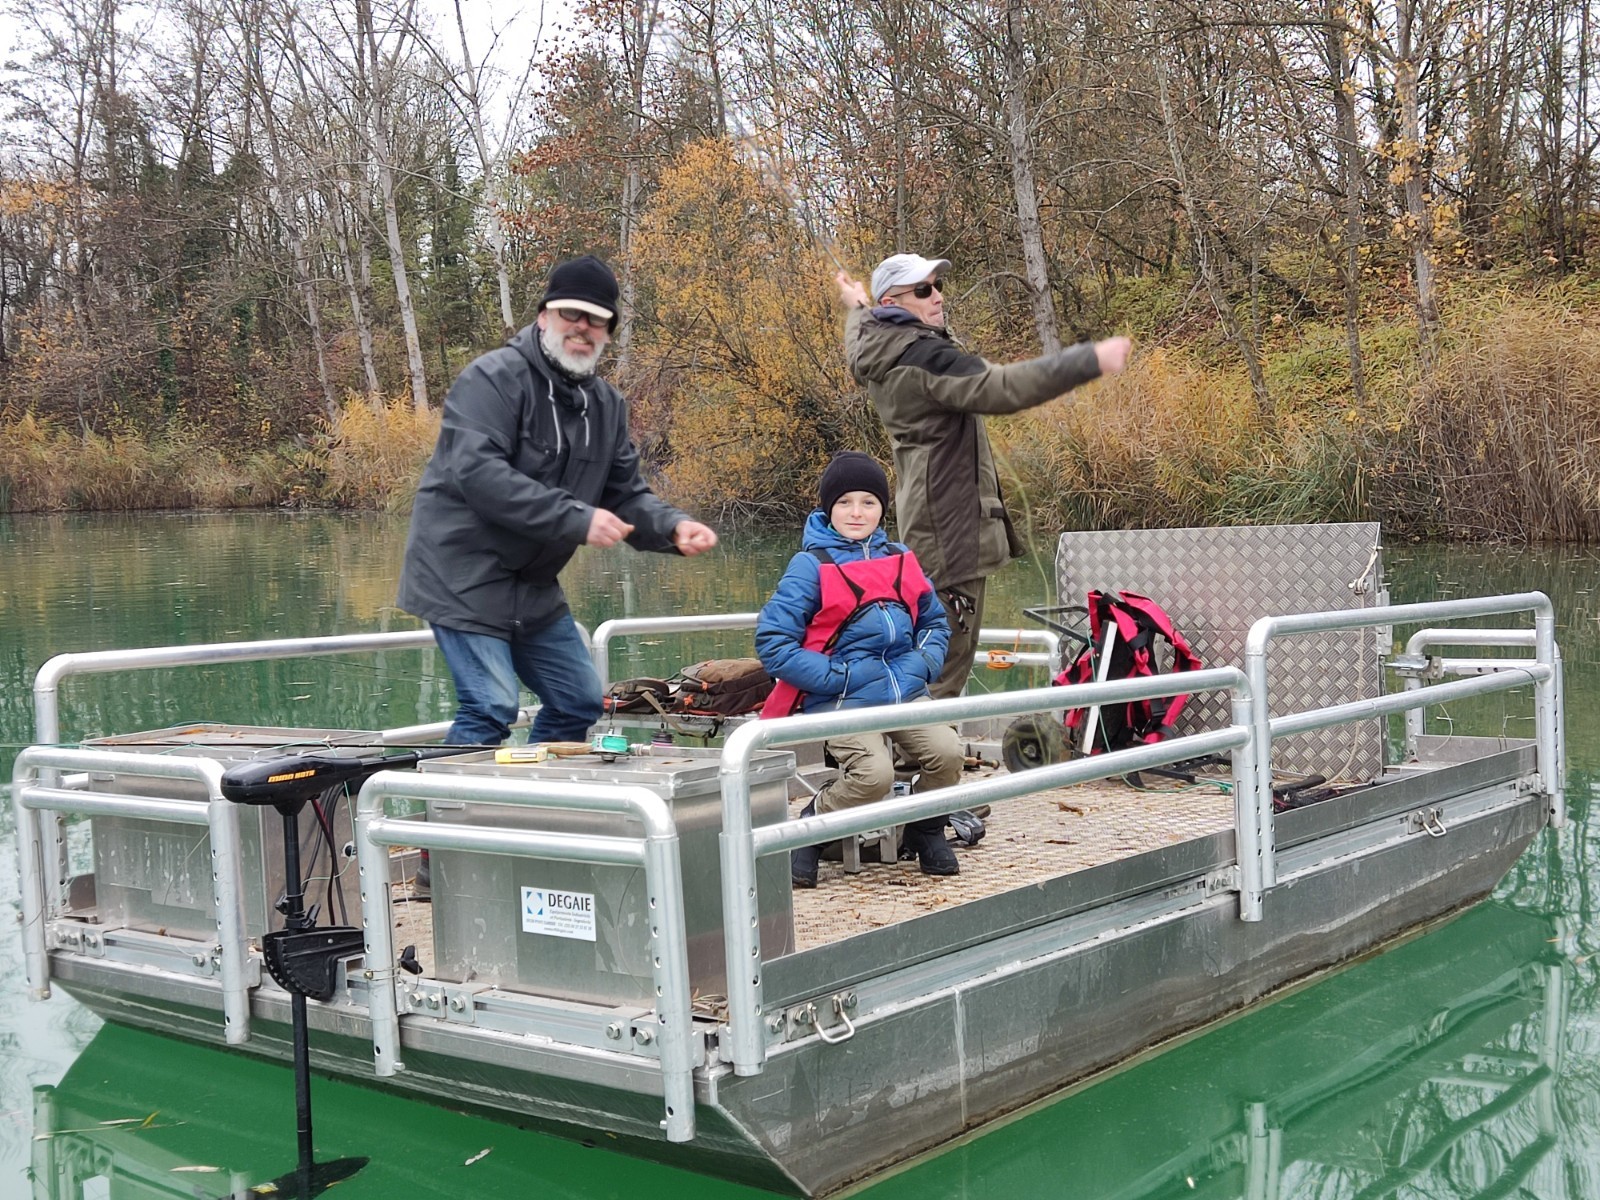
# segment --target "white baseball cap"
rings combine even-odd
[[[882,261],[872,273],[871,282],[871,299],[875,303],[881,300],[886,292],[896,287],[921,282],[951,267],[950,259],[928,259],[916,254],[902,253],[893,255]]]

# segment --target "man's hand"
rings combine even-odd
[[[716,534],[710,527],[698,522],[686,520],[678,523],[673,532],[672,539],[679,552],[686,556],[694,556],[709,550],[716,546],[718,539]]]
[[[605,548],[612,547],[632,533],[634,526],[624,521],[615,514],[605,509],[596,507],[592,511],[591,521],[586,540],[588,545]]]
[[[835,280],[839,288],[841,302],[847,307],[870,307],[870,299],[864,285],[850,276],[847,272],[841,269],[835,274]]]
[[[1120,373],[1125,367],[1132,343],[1128,337],[1115,337],[1094,343],[1094,347],[1102,377]]]

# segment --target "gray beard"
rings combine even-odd
[[[541,328],[540,333],[540,343],[547,356],[569,376],[579,379],[593,377],[600,356],[598,351],[588,358],[581,358],[566,351],[562,339],[549,328]]]

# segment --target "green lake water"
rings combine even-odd
[[[1600,756],[1600,634],[1594,590],[1600,554],[1584,551],[1389,546],[1385,556],[1394,602],[1539,589],[1554,599],[1566,669],[1569,826],[1540,835],[1489,902],[1432,931],[921,1161],[867,1189],[874,1200],[1199,1197],[1268,1200],[1402,1198],[1588,1200],[1600,1197],[1600,962],[1594,960],[1597,869],[1589,816]],[[395,518],[289,514],[0,518],[0,779],[32,731],[31,679],[48,656],[65,651],[413,628],[417,622],[391,607],[406,526]],[[16,923],[14,840],[9,805],[0,828],[0,1200],[145,1200],[226,1196],[288,1172],[296,1156],[289,1068],[103,1024],[61,992],[42,1004],[25,1000]],[[314,1088],[318,1157],[367,1156],[371,1164],[329,1194],[343,1200],[376,1197],[746,1197],[765,1194],[629,1159],[598,1146],[557,1139],[340,1081],[317,1078]],[[371,729],[448,718],[453,695],[441,660],[418,651],[69,680],[62,692],[65,739],[196,721]],[[612,616],[752,610],[765,599],[793,548],[792,538],[734,537],[702,560],[584,551],[565,575],[576,615],[591,627]],[[1022,606],[1052,602],[1048,546],[995,579],[987,625],[1023,625]],[[633,646],[613,674],[660,674],[698,658],[748,652],[747,632]],[[1526,696],[1443,713],[1467,732],[1529,733]],[[981,687],[1034,683],[1022,672],[978,672]],[[70,1191],[55,1182],[68,1176],[91,1181]]]

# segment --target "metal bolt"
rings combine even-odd
[[[413,991],[409,996],[409,1004],[414,1008],[421,1008],[423,1001],[421,995]]]
[[[649,1027],[642,1026],[635,1029],[634,1039],[637,1045],[642,1046],[647,1046],[653,1043],[654,1039],[654,1033]]]
[[[207,955],[203,953],[196,953],[191,956],[195,966],[202,967],[207,963]]]
[[[459,1013],[464,1012],[467,1007],[466,999],[460,995],[455,995],[450,998],[449,1005],[452,1011]]]
[[[771,1014],[766,1019],[766,1026],[769,1032],[775,1034],[781,1031],[783,1027],[783,1018],[781,1014]]]
[[[440,997],[436,994],[430,994],[427,998],[427,1002],[429,1007],[437,1010],[440,1006]]]
[[[623,1029],[620,1022],[611,1022],[606,1028],[605,1032],[608,1039],[613,1040],[620,1040],[623,1035]]]

